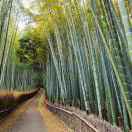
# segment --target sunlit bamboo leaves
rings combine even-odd
[[[15,44],[18,43],[16,39],[17,36],[18,38],[18,14],[17,5],[17,1],[13,0],[1,0],[0,3],[0,87],[1,89],[12,90],[16,89],[23,90],[27,89],[29,87],[33,87],[33,79],[30,75],[32,72],[32,70],[24,70],[17,65],[15,49]]]

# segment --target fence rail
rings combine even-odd
[[[68,110],[66,110],[62,108],[55,106],[54,105],[47,102],[46,103],[46,104],[49,110],[57,114],[66,124],[76,132],[99,132],[93,125],[83,118],[76,113]]]
[[[7,109],[1,110],[0,109],[0,114],[8,112],[12,110],[12,108]]]

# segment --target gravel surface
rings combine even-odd
[[[47,132],[47,130],[42,118],[39,111],[37,109],[35,105],[33,103],[33,105],[29,107],[27,111],[21,116],[10,130],[7,131],[9,132]]]

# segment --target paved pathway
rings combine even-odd
[[[27,111],[23,114],[21,118],[17,120],[16,124],[14,125],[12,129],[9,130],[9,132],[47,132],[47,130],[44,123],[42,118],[39,112],[39,110],[38,112],[35,106],[35,104],[32,104],[31,107],[29,107]]]

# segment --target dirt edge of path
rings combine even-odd
[[[73,132],[73,130],[68,127],[60,118],[59,120],[59,117],[54,114],[47,109],[44,103],[44,96],[42,95],[38,100],[38,111],[40,111],[41,115],[43,118],[43,120],[48,130],[48,132]]]
[[[33,99],[31,99],[21,105],[15,110],[8,115],[8,117],[0,121],[0,132],[8,132],[8,131],[17,121],[28,108]]]

